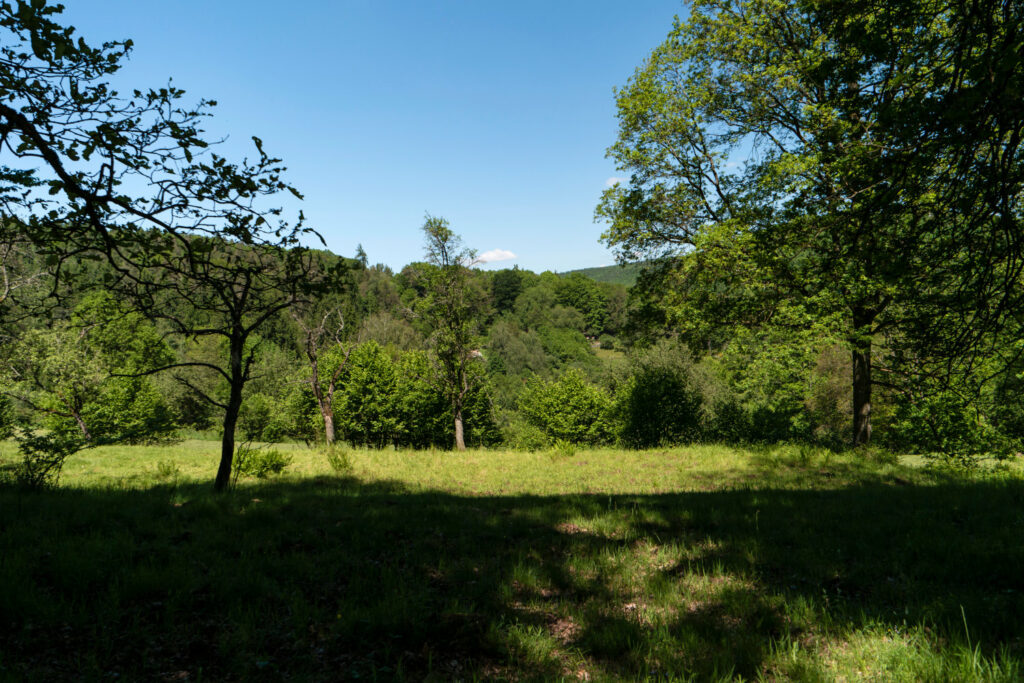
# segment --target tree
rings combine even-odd
[[[432,331],[431,342],[435,362],[433,376],[436,385],[452,407],[455,428],[454,443],[457,450],[466,450],[463,424],[465,399],[471,388],[473,379],[469,371],[469,366],[474,357],[476,303],[469,294],[469,267],[474,263],[475,253],[463,247],[461,240],[450,228],[447,220],[428,216],[422,228],[426,241],[427,262],[434,267],[427,271],[427,280],[420,308]]]
[[[516,299],[523,290],[523,277],[517,266],[513,268],[498,270],[493,274],[491,282],[491,293],[495,312],[499,314],[512,311],[515,305]]]
[[[222,491],[229,481],[234,428],[243,388],[253,356],[245,343],[261,325],[330,278],[303,283],[315,259],[298,245],[302,237],[317,236],[299,220],[290,224],[279,220],[280,209],[263,206],[263,199],[283,191],[302,197],[282,179],[283,165],[265,152],[255,136],[256,158],[234,163],[210,150],[199,125],[214,103],[205,100],[190,108],[181,104],[185,92],[171,86],[121,95],[106,82],[131,51],[132,41],[110,42],[94,49],[55,20],[62,7],[20,1],[0,3],[0,27],[6,34],[0,53],[0,151],[15,164],[0,166],[0,215],[15,218],[36,249],[46,254],[59,280],[72,256],[97,253],[106,257],[111,269],[107,283],[153,317],[166,319],[177,332],[188,335],[221,335],[228,341],[227,363],[207,365],[224,377],[230,388],[226,400],[206,397],[225,409],[222,460],[215,487]],[[179,300],[195,306],[196,317],[169,312]]]
[[[326,445],[331,446],[335,441],[335,425],[334,400],[339,381],[348,364],[351,346],[346,346],[343,340],[345,321],[343,315],[338,309],[330,307],[325,311],[314,303],[310,306],[293,307],[292,316],[301,330],[301,345],[309,364],[308,382],[323,421]]]
[[[230,484],[234,451],[235,431],[246,385],[257,357],[260,331],[276,316],[295,306],[334,292],[341,282],[342,261],[326,259],[324,254],[301,247],[262,243],[249,244],[217,238],[186,236],[169,232],[153,236],[147,244],[148,256],[126,266],[129,275],[118,285],[152,319],[161,321],[175,333],[186,338],[213,337],[222,339],[224,355],[218,360],[175,361],[145,372],[147,374],[180,368],[204,368],[220,378],[227,395],[217,396],[202,390],[183,375],[178,378],[206,400],[224,411],[221,456],[214,489],[222,492]]]
[[[1024,86],[1019,40],[1024,9],[1019,3],[976,3],[957,0],[902,0],[888,4],[791,0],[696,0],[687,22],[679,23],[617,96],[620,134],[609,153],[631,180],[606,192],[596,214],[610,223],[603,237],[623,261],[662,257],[677,268],[684,306],[703,296],[715,311],[724,306],[760,325],[772,323],[779,302],[819,319],[836,315],[852,357],[853,444],[871,439],[871,385],[897,379],[890,371],[882,381],[873,372],[872,345],[882,336],[889,351],[902,347],[916,359],[952,360],[971,356],[1020,302],[1021,245],[1020,198],[1024,168],[1024,111],[1016,103]]]
[[[209,207],[229,204],[232,197],[202,196],[217,176],[226,181],[236,169],[216,155],[205,155],[210,143],[204,140],[199,125],[215,102],[202,100],[192,108],[181,104],[185,92],[172,86],[134,91],[126,96],[111,88],[106,79],[117,72],[132,48],[132,40],[108,42],[96,49],[55,20],[63,8],[36,0],[0,3],[0,29],[4,33],[0,54],[0,149],[6,161],[0,169],[0,211],[8,226],[17,224],[21,235],[50,256],[50,264],[59,275],[62,258],[92,250],[125,255],[136,240],[147,240],[153,228],[182,231],[220,228],[195,212],[200,202]],[[267,177],[250,177],[256,187],[275,173],[265,166]]]
[[[76,434],[83,444],[95,445],[120,442],[133,443],[157,441],[168,438],[175,428],[166,403],[144,376],[125,376],[170,362],[174,355],[151,324],[137,312],[125,311],[108,293],[94,292],[85,297],[68,320],[52,322],[49,327],[26,330],[14,344],[5,362],[6,378],[4,392],[43,418],[43,425],[57,434]]]

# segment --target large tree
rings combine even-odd
[[[688,19],[678,24],[617,96],[621,134],[608,152],[631,179],[606,193],[597,213],[610,224],[603,236],[623,261],[665,256],[687,291],[686,305],[701,297],[749,324],[770,324],[782,301],[790,321],[794,307],[817,319],[836,317],[850,349],[853,373],[853,443],[867,443],[871,427],[872,347],[881,338],[895,358],[934,359],[933,370],[975,355],[1020,301],[1022,149],[1024,130],[1023,4],[1014,1],[979,3],[966,0],[895,0],[891,2],[804,0],[695,0]]]

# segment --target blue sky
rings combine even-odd
[[[360,242],[371,260],[397,268],[423,257],[421,225],[425,213],[446,217],[468,246],[482,252],[505,249],[517,257],[490,265],[558,271],[613,263],[612,255],[598,240],[602,227],[593,222],[593,211],[606,182],[617,174],[604,153],[617,134],[613,93],[670,30],[673,16],[685,11],[679,0],[503,2],[463,1],[310,0],[292,3],[226,0],[66,0],[65,17],[89,42],[133,38],[136,48],[117,85],[156,86],[171,78],[192,97],[218,100],[216,114],[206,127],[212,136],[229,136],[228,152],[243,153],[252,134],[263,138],[267,151],[286,160],[289,180],[306,196],[301,208],[332,251],[351,256]]]

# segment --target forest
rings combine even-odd
[[[118,91],[113,83],[134,49],[131,39],[90,45],[44,0],[0,2],[0,614],[0,678],[163,680],[1018,680],[1022,674],[1024,445],[1024,3],[947,1],[694,0],[614,96],[618,134],[606,151],[620,175],[594,196],[594,234],[618,265],[559,272],[488,266],[438,206],[409,227],[405,239],[421,245],[422,259],[393,269],[386,254],[337,254],[292,202],[304,197],[258,136],[239,160],[203,130],[214,105],[172,85]]]

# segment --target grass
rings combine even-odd
[[[36,493],[0,489],[0,677],[12,680],[361,680],[1020,680],[1024,675],[1024,481],[1017,466],[963,473],[930,468],[912,457],[886,462],[793,447],[747,451],[711,446],[650,451],[580,450],[573,457],[556,453],[351,451],[348,472],[336,474],[324,456],[299,446],[279,447],[294,459],[283,475],[270,480],[243,479],[227,496],[210,494],[218,444],[191,440],[169,447],[112,447],[83,452],[68,462],[60,489]],[[9,445],[0,444],[0,458],[12,456]]]

